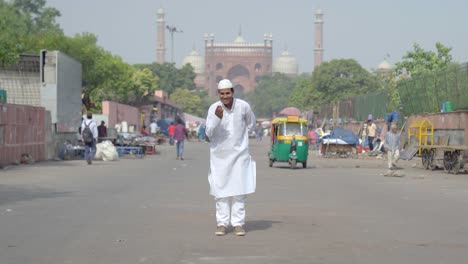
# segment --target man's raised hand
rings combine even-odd
[[[222,119],[223,115],[223,109],[221,105],[218,105],[215,111],[215,115],[219,118]]]

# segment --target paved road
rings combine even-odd
[[[247,207],[247,237],[237,237],[232,234],[222,237],[215,237],[214,201],[208,194],[207,172],[208,166],[208,144],[189,141],[186,145],[186,161],[175,160],[175,148],[167,146],[160,146],[161,154],[140,159],[123,159],[117,162],[96,162],[91,167],[80,161],[54,162],[18,167],[0,171],[0,264],[13,264],[98,263],[102,264],[157,263],[207,264],[222,263],[305,263],[373,263],[466,263],[468,256],[468,175],[448,175],[441,172],[428,172],[418,168],[412,168],[413,163],[404,163],[406,177],[398,178],[381,176],[384,165],[383,160],[321,159],[311,154],[308,169],[290,170],[284,163],[268,168],[266,158],[267,142],[252,142],[252,151],[258,167],[257,192],[249,197]]]

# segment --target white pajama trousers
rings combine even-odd
[[[391,169],[394,167],[396,167],[396,163],[399,159],[400,155],[399,154],[399,150],[397,149],[395,150],[388,150],[387,152],[388,164],[388,168]]]
[[[246,195],[239,195],[237,196],[219,198],[215,198],[216,204],[216,214],[217,226],[223,226],[228,227],[230,223],[233,227],[238,226],[243,226],[245,223],[245,207]]]

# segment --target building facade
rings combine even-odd
[[[253,90],[256,83],[260,80],[261,76],[267,75],[271,75],[272,71],[272,63],[273,41],[271,34],[265,34],[263,43],[248,43],[242,36],[240,32],[236,39],[231,43],[216,43],[214,34],[205,34],[205,86],[208,90],[210,96],[216,96],[217,92],[217,85],[219,81],[226,78],[231,80],[234,86],[235,94],[238,97],[243,97],[244,94]]]

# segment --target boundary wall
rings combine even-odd
[[[46,108],[32,106],[8,104],[0,104],[0,165],[5,165],[20,162],[22,154],[30,154],[35,161],[42,161],[46,159],[46,144],[45,121]]]

